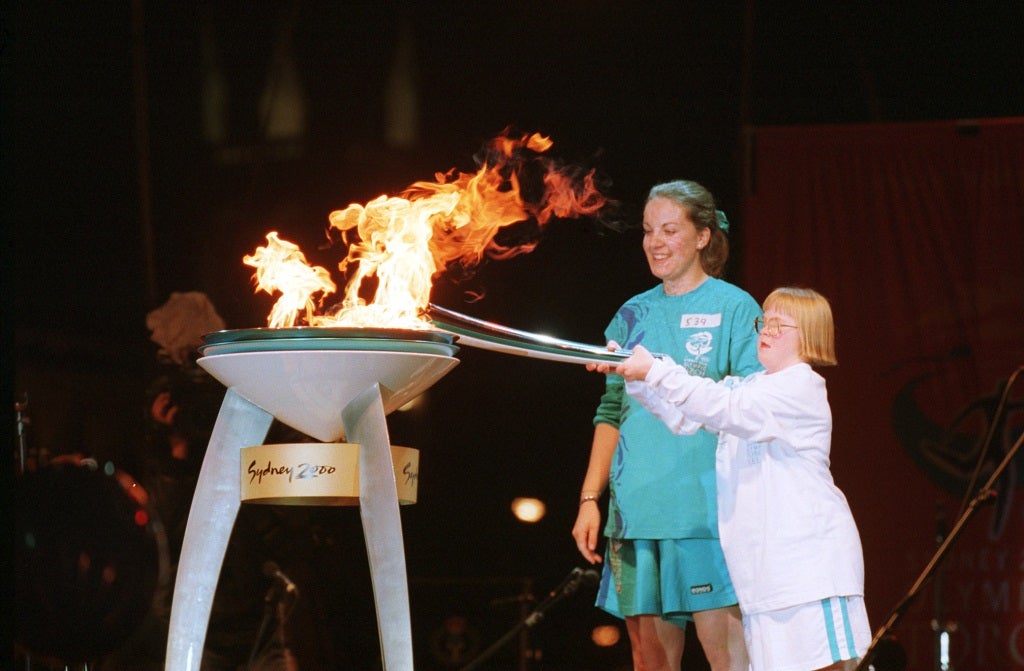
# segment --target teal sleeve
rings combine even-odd
[[[622,402],[624,391],[624,382],[622,377],[618,375],[608,375],[605,392],[602,396],[593,421],[595,426],[602,423],[611,425],[616,428],[620,427]]]

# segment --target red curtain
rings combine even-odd
[[[972,481],[983,485],[1024,427],[1024,373],[1014,374],[1024,362],[1024,118],[875,125],[756,128],[749,137],[748,192],[743,203],[741,284],[760,300],[775,286],[796,284],[816,288],[831,300],[836,318],[839,367],[821,370],[828,380],[834,420],[832,467],[836,481],[847,495],[861,531],[866,560],[866,599],[876,631],[912,586],[959,515]],[[1024,668],[1024,457],[1017,457],[999,481],[996,503],[981,507],[960,532],[938,575],[922,589],[893,631],[906,650],[911,671],[937,668],[932,619],[957,623],[949,641],[953,665],[958,671]],[[1007,412],[996,414],[1000,396],[1009,387]],[[981,454],[991,432],[990,451]]]

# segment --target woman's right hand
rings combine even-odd
[[[583,558],[591,564],[602,563],[602,556],[596,552],[600,536],[601,513],[598,501],[586,501],[580,505],[577,519],[572,531],[572,535]]]
[[[615,373],[615,364],[607,363],[586,363],[586,369],[591,372],[598,372],[604,374],[610,374]],[[608,350],[613,352],[621,349],[621,346],[616,342],[612,340],[607,342],[606,347]]]

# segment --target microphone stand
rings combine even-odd
[[[24,397],[24,401],[15,403],[17,430],[19,454],[18,470],[17,475],[25,475],[28,465],[27,460],[28,456],[27,451],[26,427],[30,422],[27,412],[28,404],[27,393]]]
[[[856,671],[869,671],[876,655],[877,645],[902,618],[919,592],[944,559],[969,520],[982,504],[994,502],[998,495],[995,486],[998,480],[1016,455],[1024,441],[1024,433],[1022,433],[984,484],[962,511],[960,516],[918,578],[907,593],[894,609],[872,640],[867,652],[857,665]],[[993,418],[993,424],[1002,420],[997,416]],[[1011,384],[1017,372],[1009,379]],[[991,431],[989,435],[990,440],[995,432]]]
[[[579,568],[575,568],[562,582],[558,587],[554,588],[544,600],[528,615],[485,650],[476,658],[463,667],[459,671],[471,671],[477,668],[513,639],[521,632],[537,625],[544,619],[547,610],[567,597],[576,592],[582,583],[588,579],[588,573]]]
[[[264,613],[251,649],[246,669],[253,669],[257,658],[262,648],[266,634],[275,615],[275,606],[283,599],[283,590],[278,580],[274,580],[271,586],[266,593],[264,601]]]
[[[291,609],[286,602],[285,598],[278,599],[277,612],[278,624],[277,633],[278,641],[281,647],[282,665],[282,671],[298,671],[298,664],[294,654],[291,649],[286,629],[286,623]],[[287,589],[284,595],[288,594]]]
[[[934,580],[934,617],[932,625],[934,639],[933,644],[934,664],[933,671],[948,671],[948,641],[950,633],[955,630],[956,626],[945,619],[945,602],[943,588],[943,570],[938,568]],[[941,544],[945,537],[945,515],[943,507],[940,503],[937,509],[936,524],[936,543]]]
[[[17,476],[24,476],[28,471],[31,454],[27,444],[26,427],[32,423],[28,413],[28,393],[23,395],[23,401],[15,401],[16,421],[18,444],[18,457]],[[32,671],[32,656],[30,651],[26,648],[24,652],[24,671]]]

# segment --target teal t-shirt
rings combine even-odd
[[[695,435],[673,435],[663,423],[625,394],[622,377],[610,374],[594,421],[619,427],[620,435],[611,466],[609,483],[610,501],[605,533],[608,537],[651,539],[718,538],[715,468],[716,436],[700,429]],[[746,375],[762,369],[756,355],[757,338],[752,321],[762,313],[759,306],[748,293],[729,283],[710,277],[698,287],[685,295],[667,296],[661,284],[628,300],[617,312],[604,334],[627,350],[640,343],[651,352],[667,354],[693,374],[719,380],[728,375]]]

